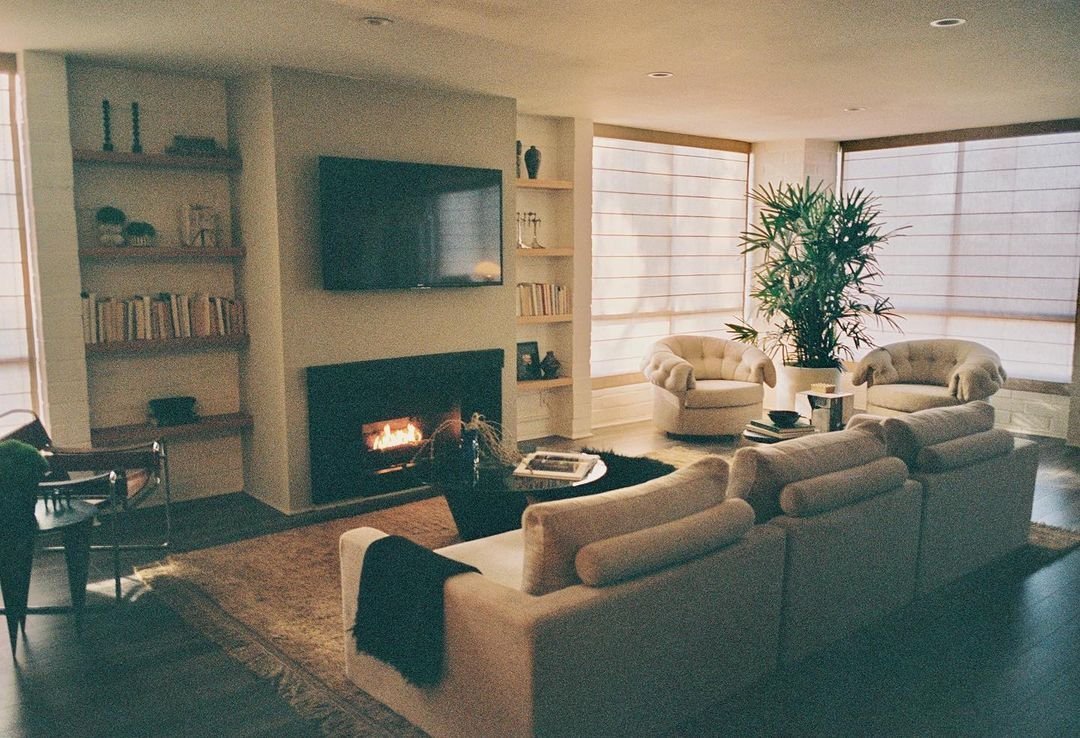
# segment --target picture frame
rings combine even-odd
[[[538,342],[534,341],[527,341],[517,343],[517,381],[526,381],[539,379],[541,375]]]

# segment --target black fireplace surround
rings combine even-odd
[[[364,430],[385,425],[399,427],[410,421],[428,438],[438,425],[449,418],[466,420],[478,412],[491,421],[501,422],[501,388],[504,353],[501,349],[484,350],[395,358],[307,368],[311,491],[313,503],[325,503],[359,497],[366,497],[421,486],[425,483],[409,463],[418,446],[408,445],[388,450],[373,450]]]

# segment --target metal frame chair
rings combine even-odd
[[[56,447],[36,413],[30,410],[16,409],[0,414],[0,419],[15,414],[27,414],[31,420],[1,438],[21,440],[43,452],[50,465],[50,474],[40,486],[43,495],[55,488],[65,488],[64,493],[96,504],[100,512],[109,517],[110,543],[92,545],[91,550],[108,550],[112,552],[116,601],[122,598],[120,556],[123,551],[165,550],[171,546],[172,516],[167,456],[163,442],[159,440],[121,447]],[[165,533],[162,543],[146,544],[122,544],[121,514],[136,508],[159,489],[163,491],[165,512]],[[70,473],[85,473],[115,472],[114,482],[103,492],[101,486],[95,486],[92,493],[80,494],[78,485],[71,485]],[[47,547],[46,550],[59,550],[60,547]]]

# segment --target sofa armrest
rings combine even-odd
[[[776,387],[776,369],[771,359],[762,350],[749,346],[742,355],[740,363],[749,374],[749,381],[763,383],[770,387]]]
[[[667,350],[657,350],[650,353],[642,363],[642,370],[646,378],[652,383],[669,391],[677,393],[686,391],[694,388],[696,384],[692,364],[688,361]]]
[[[999,361],[989,355],[977,355],[969,357],[955,367],[949,377],[949,388],[952,395],[962,402],[984,400],[1000,390],[1005,381],[1005,372]]]
[[[858,386],[865,383],[869,387],[876,385],[894,383],[900,380],[899,373],[893,365],[891,356],[888,351],[883,348],[877,348],[867,354],[857,363],[852,380],[854,385]]]

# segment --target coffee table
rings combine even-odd
[[[599,459],[586,476],[577,481],[513,475],[513,466],[494,469],[481,469],[479,479],[475,483],[463,481],[441,480],[434,485],[445,497],[463,540],[471,540],[521,528],[521,516],[528,504],[547,499],[557,499],[573,488],[583,486],[601,479],[607,472],[607,465]]]

